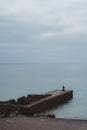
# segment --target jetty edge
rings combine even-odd
[[[64,103],[65,102],[73,98],[73,90],[63,90],[65,91],[59,90],[55,90],[44,94],[45,96],[45,97],[32,103],[31,104],[20,107],[20,111],[22,115],[31,116],[35,114],[40,113],[55,107],[56,106],[57,106]]]

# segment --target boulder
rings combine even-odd
[[[17,102],[18,104],[23,105],[28,104],[28,101],[26,97],[24,96],[23,96],[19,98],[18,97]]]

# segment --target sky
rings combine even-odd
[[[67,63],[72,62],[78,62],[86,63],[87,61],[86,57],[87,55],[87,0],[43,0],[45,1],[39,0],[0,0],[0,63],[54,63],[63,62]]]

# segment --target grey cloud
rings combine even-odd
[[[34,37],[41,34],[42,33],[49,31],[56,32],[60,32],[64,29],[63,28],[62,26],[58,26],[56,27],[55,25],[51,25],[47,26],[48,25],[43,25],[36,23],[27,24],[16,19],[15,16],[2,16],[4,17],[0,17],[0,35],[1,33],[0,37],[0,41],[1,43],[4,42],[15,42],[13,43],[18,42],[16,43],[21,42],[25,42],[23,41],[27,42],[31,42],[29,41],[34,40]]]
[[[86,57],[87,40],[86,35],[87,35],[86,24],[87,20],[86,16],[87,12],[87,7],[86,9],[87,3],[85,0],[60,0],[62,1],[54,0],[43,0],[45,1],[37,0],[25,0],[3,1],[1,0],[0,3],[0,56],[0,62],[3,61],[16,62],[20,61],[21,62],[49,62],[54,61],[52,62],[61,61],[80,61],[80,58]]]

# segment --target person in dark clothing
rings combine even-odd
[[[62,89],[62,91],[65,91],[65,86],[63,86]]]

